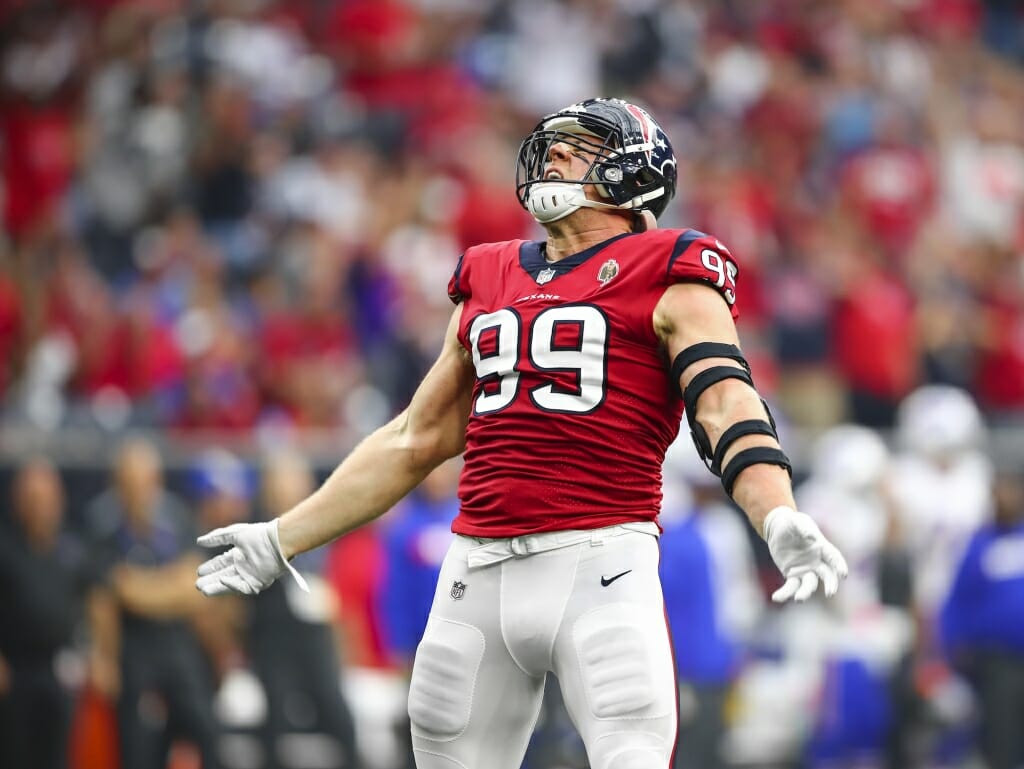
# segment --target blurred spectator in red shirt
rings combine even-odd
[[[461,173],[462,186],[455,203],[456,214],[453,224],[459,252],[479,243],[529,238],[535,226],[532,219],[519,204],[515,196],[509,193],[512,172],[505,161],[510,149],[489,133],[480,132],[463,140],[460,147],[452,153]]]
[[[342,306],[342,290],[346,256],[341,245],[324,232],[313,229],[308,245],[310,249],[297,277],[296,302],[268,316],[260,329],[259,360],[260,380],[269,406],[282,408],[297,425],[315,427],[333,426],[339,424],[343,397],[363,375],[356,341]]]
[[[970,41],[977,35],[982,19],[982,0],[923,0],[909,6],[909,16],[920,29],[941,44],[962,43]]]
[[[32,229],[54,214],[54,208],[67,187],[73,170],[74,156],[72,119],[66,107],[60,106],[22,104],[16,107],[5,106],[0,123],[0,141],[3,147],[2,174],[9,192],[4,198],[4,223],[10,233],[17,238],[28,235]]]
[[[69,183],[76,163],[76,140],[74,134],[74,88],[80,76],[85,28],[77,14],[48,4],[25,4],[4,21],[5,42],[0,63],[0,169],[7,191],[3,203],[4,225],[18,239],[50,219]]]
[[[57,244],[54,269],[49,280],[47,319],[48,330],[64,331],[74,343],[74,364],[69,383],[73,394],[88,401],[97,397],[113,397],[126,402],[133,400],[142,407],[156,391],[171,388],[179,381],[182,371],[182,356],[170,327],[157,321],[154,307],[139,298],[121,309],[114,293],[89,264],[84,256],[72,243]]]
[[[691,203],[694,219],[690,224],[700,231],[712,233],[736,253],[740,266],[740,278],[743,288],[736,301],[745,325],[757,325],[765,320],[766,310],[762,286],[762,271],[766,260],[770,260],[777,251],[777,205],[771,189],[748,169],[724,164],[708,164],[699,172],[700,188],[694,191]]]
[[[879,253],[853,240],[843,246],[840,285],[833,318],[833,354],[836,365],[848,384],[851,414],[854,421],[864,425],[882,427],[891,425],[899,402],[916,383],[918,358],[913,297],[895,272],[883,262]]]
[[[934,174],[927,157],[921,149],[920,137],[914,137],[910,123],[911,116],[896,105],[886,105],[877,116],[875,142],[849,158],[840,169],[841,192],[847,204],[888,257],[897,259],[912,242],[933,203],[935,188]]]
[[[974,382],[975,392],[984,407],[1002,412],[1018,411],[1024,408],[1024,279],[1022,275],[1021,259],[1011,248],[992,246],[979,252],[977,263],[980,272],[988,277],[982,289],[980,312],[981,318],[981,336]]]
[[[74,366],[70,384],[72,393],[88,398],[104,388],[115,388],[126,394],[130,388],[131,368],[126,347],[125,328],[118,313],[112,289],[92,267],[75,243],[57,244],[52,273],[49,279],[47,303],[47,319],[50,328],[63,330],[72,338],[75,347]]]
[[[18,373],[24,351],[23,346],[25,341],[23,337],[24,329],[22,299],[15,281],[12,276],[4,271],[5,266],[0,258],[0,396],[4,395],[8,387]]]
[[[354,531],[330,545],[324,575],[335,591],[339,600],[340,621],[345,633],[344,637],[346,662],[351,667],[381,669],[395,665],[388,651],[383,621],[380,610],[381,592],[386,576],[386,554],[378,527],[369,524]]]

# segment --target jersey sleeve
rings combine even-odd
[[[458,262],[448,285],[448,295],[451,301],[455,304],[459,304],[471,296],[471,292],[469,287],[468,272],[466,262],[466,255],[464,252],[459,258]]]
[[[715,288],[727,303],[734,319],[738,316],[736,305],[736,281],[738,273],[738,267],[732,254],[718,239],[695,230],[689,229],[683,231],[675,241],[670,257],[666,276],[668,284],[683,282],[703,282]]]

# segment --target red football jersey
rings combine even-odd
[[[448,286],[452,301],[464,303],[458,339],[471,352],[477,374],[459,489],[460,511],[452,531],[472,536],[507,537],[553,530],[596,528],[620,523],[655,520],[661,506],[661,467],[667,448],[677,436],[683,409],[677,386],[669,381],[667,356],[653,328],[653,310],[667,287],[675,282],[700,281],[716,286],[735,313],[736,264],[727,249],[714,238],[693,230],[655,230],[645,233],[625,234],[555,263],[547,263],[542,242],[516,240],[473,247],[464,253]]]

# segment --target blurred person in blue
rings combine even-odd
[[[193,547],[194,523],[182,502],[164,487],[162,458],[155,444],[143,437],[129,437],[115,450],[111,486],[88,505],[85,524],[94,563],[88,610],[91,639],[90,659],[91,677],[98,691],[116,704],[121,764],[127,769],[163,769],[177,743],[189,744],[199,755],[204,769],[216,769],[217,722],[212,709],[212,684],[207,657],[191,624],[197,613],[217,609],[198,601],[189,576],[198,562]]]
[[[386,573],[380,596],[380,609],[388,652],[406,676],[410,672],[415,651],[426,627],[442,562],[452,542],[451,524],[458,512],[457,484],[458,464],[452,460],[436,468],[399,506],[383,528],[383,543],[386,559]],[[407,766],[414,766],[406,707],[401,707],[404,723],[396,724],[396,733],[400,734]]]
[[[384,531],[384,543],[387,565],[387,574],[381,598],[381,613],[384,619],[389,649],[400,665],[411,666],[413,656],[426,626],[442,561],[452,541],[451,524],[458,512],[459,503],[456,493],[459,466],[454,462],[448,462],[435,469],[400,506],[395,517],[389,520]]]
[[[957,567],[954,581],[940,613],[939,632],[943,648],[950,663],[965,675],[974,690],[979,719],[978,744],[988,769],[1018,769],[1024,765],[1024,483],[1018,470],[1012,473],[999,473],[994,490],[994,511],[991,521],[980,527],[971,538]]]
[[[722,769],[730,765],[726,748],[729,699],[748,651],[748,642],[765,604],[757,579],[753,549],[740,513],[730,507],[719,485],[707,482],[709,477],[689,451],[672,448],[667,452],[665,493],[660,520],[664,531],[661,540],[660,574],[664,586],[665,608],[672,634],[680,696],[678,745],[673,769]]]
[[[6,769],[64,769],[71,708],[71,699],[66,676],[60,676],[62,658],[67,660],[77,622],[81,619],[84,587],[84,551],[64,530],[65,498],[63,481],[55,467],[43,457],[25,459],[13,475],[7,520],[0,520],[0,765]]]

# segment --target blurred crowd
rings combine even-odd
[[[778,609],[765,604],[778,573],[683,439],[667,467],[663,572],[680,668],[681,767],[1018,767],[1024,764],[1024,504],[1022,456],[993,453],[985,430],[1024,422],[1024,9],[1014,0],[2,0],[0,25],[0,429],[60,439],[77,428],[95,436],[92,472],[75,472],[1,442],[0,569],[0,766],[149,769],[153,767],[406,767],[404,676],[423,625],[454,513],[456,465],[446,465],[396,512],[301,562],[315,589],[309,597],[283,583],[254,601],[201,601],[192,586],[195,531],[282,512],[328,469],[284,448],[319,430],[341,451],[403,406],[438,350],[451,308],[445,288],[460,251],[478,242],[544,236],[513,195],[515,148],[542,114],[592,95],[626,96],[647,106],[674,140],[680,187],[661,224],[713,232],[738,258],[741,339],[782,428],[817,436],[799,473],[798,500],[848,556],[853,572],[836,602]],[[527,762],[535,769],[586,765],[553,689]],[[165,468],[164,444],[183,438],[207,449]]]
[[[4,421],[48,430],[83,425],[113,431],[131,426],[213,431],[323,428],[358,435],[403,404],[436,351],[449,309],[444,289],[459,252],[473,243],[541,234],[512,195],[516,145],[541,114],[593,94],[628,96],[648,106],[672,136],[680,166],[680,190],[662,223],[711,231],[731,248],[740,263],[741,331],[762,383],[791,421],[817,428],[844,420],[891,426],[896,403],[920,383],[951,383],[973,391],[987,414],[1019,419],[1024,407],[1024,329],[1021,252],[1024,248],[1023,20],[1013,0],[765,0],[761,2],[635,0],[478,2],[454,0],[88,0],[5,2],[0,36],[3,188],[0,257],[0,377]]]

